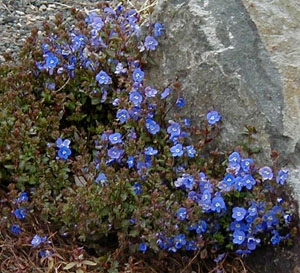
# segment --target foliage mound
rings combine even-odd
[[[69,240],[84,245],[87,251],[98,259],[92,261],[84,260],[78,247],[68,257],[78,254],[63,270],[86,270],[87,266],[99,266],[99,271],[118,272],[117,257],[114,261],[109,253],[127,254],[158,253],[161,258],[169,252],[182,257],[198,255],[204,264],[206,260],[213,261],[215,270],[223,270],[223,260],[231,253],[242,255],[250,254],[257,246],[269,243],[276,244],[290,237],[290,225],[292,209],[284,190],[289,171],[277,169],[276,162],[277,154],[273,154],[273,166],[256,166],[250,154],[241,147],[228,154],[216,151],[207,152],[209,143],[219,136],[221,125],[221,116],[215,109],[199,117],[199,124],[191,124],[190,118],[180,115],[180,109],[185,106],[185,99],[178,96],[179,86],[175,84],[158,90],[145,82],[145,66],[151,66],[151,52],[157,48],[159,37],[165,35],[165,28],[158,22],[153,23],[150,16],[143,20],[137,11],[121,5],[111,7],[104,3],[98,13],[93,12],[86,16],[76,10],[72,10],[76,26],[66,26],[61,15],[57,15],[54,25],[44,22],[43,38],[38,35],[38,29],[33,29],[24,46],[19,58],[20,64],[2,65],[0,69],[0,174],[2,198],[1,211],[1,230],[19,246],[25,244],[25,248],[38,249],[39,255],[53,264],[54,259],[59,259],[61,253],[53,246],[61,240]],[[254,129],[248,127],[249,139]]]

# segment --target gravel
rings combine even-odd
[[[3,55],[6,52],[15,55],[19,52],[22,45],[26,38],[30,33],[32,28],[35,26],[41,27],[44,20],[45,21],[53,21],[56,13],[61,12],[64,18],[70,18],[70,9],[73,7],[85,11],[89,11],[97,9],[97,3],[101,2],[98,0],[83,1],[65,0],[46,1],[38,0],[0,0],[0,31],[1,35],[0,42],[0,63],[5,62]]]

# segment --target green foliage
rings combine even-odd
[[[211,111],[197,124],[192,124],[180,115],[180,109],[185,105],[184,98],[178,98],[178,85],[166,86],[159,91],[145,84],[143,68],[147,63],[152,64],[149,54],[157,45],[157,37],[163,34],[163,25],[149,23],[149,30],[145,30],[140,34],[140,15],[134,10],[119,6],[112,11],[104,3],[100,14],[91,14],[85,18],[81,13],[73,11],[76,28],[70,28],[62,22],[61,16],[57,15],[55,25],[44,24],[45,35],[42,40],[37,36],[38,30],[34,28],[20,55],[20,64],[0,66],[0,183],[9,204],[1,213],[8,219],[10,209],[14,213],[13,220],[6,220],[2,225],[11,228],[15,220],[22,226],[31,227],[30,232],[43,230],[49,222],[59,237],[67,236],[91,249],[101,261],[88,260],[80,253],[63,264],[63,269],[79,272],[103,262],[107,272],[118,272],[120,262],[109,254],[120,252],[133,255],[140,251],[145,252],[148,248],[162,256],[164,251],[184,253],[196,251],[201,259],[217,259],[237,250],[241,255],[253,251],[260,243],[271,241],[274,245],[289,237],[288,232],[292,213],[289,200],[282,191],[289,172],[276,168],[276,153],[272,154],[274,166],[258,168],[250,156],[260,151],[253,146],[251,137],[256,128],[247,127],[248,144],[243,144],[230,153],[209,150],[209,143],[219,136],[221,117],[216,111]],[[30,200],[21,200],[18,191],[29,192]],[[25,208],[29,216],[21,216],[18,208]],[[169,105],[168,94],[176,99],[176,103]],[[168,118],[171,109],[178,113]],[[236,219],[243,228],[234,226]],[[46,245],[43,241],[38,247]],[[279,193],[282,200],[277,199]]]

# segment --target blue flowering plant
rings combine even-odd
[[[184,116],[182,109],[188,106],[177,85],[153,86],[147,82],[146,64],[150,63],[149,54],[159,48],[159,39],[165,32],[164,26],[158,22],[146,21],[148,28],[142,31],[140,14],[135,10],[120,4],[112,8],[103,3],[99,13],[91,12],[85,16],[79,12],[73,12],[77,22],[73,28],[62,23],[62,17],[57,14],[55,26],[44,23],[45,36],[41,42],[34,28],[21,54],[23,63],[13,66],[4,65],[0,68],[4,78],[0,83],[0,95],[1,115],[8,117],[0,125],[0,180],[7,190],[12,189],[15,196],[14,208],[5,214],[13,218],[7,225],[14,236],[22,236],[24,229],[22,225],[30,211],[37,213],[41,223],[51,223],[53,229],[62,236],[67,234],[99,255],[107,251],[131,254],[152,252],[184,254],[201,253],[202,260],[209,258],[219,263],[230,253],[241,255],[250,253],[263,244],[277,244],[292,237],[289,231],[293,210],[283,189],[288,179],[289,170],[277,168],[275,163],[271,166],[258,167],[248,152],[240,147],[229,153],[211,150],[210,142],[219,135],[222,122],[222,114],[212,108],[196,121]],[[47,236],[35,232],[30,240],[31,247],[36,248],[47,245]],[[52,253],[43,249],[40,255],[45,258]],[[22,205],[30,201],[30,210]],[[15,187],[24,192],[17,196]]]

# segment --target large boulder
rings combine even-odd
[[[257,129],[256,144],[263,149],[256,157],[256,161],[261,164],[270,164],[270,152],[275,149],[280,153],[279,165],[290,170],[289,182],[295,198],[300,205],[300,51],[300,3],[296,0],[168,0],[159,0],[155,13],[158,20],[165,25],[166,31],[165,39],[160,39],[160,45],[154,56],[155,65],[147,73],[148,80],[158,89],[176,80],[181,83],[181,95],[187,100],[187,105],[180,115],[191,116],[194,123],[199,122],[199,116],[213,109],[221,113],[223,120],[223,128],[219,144],[224,148],[229,150],[234,148],[242,138],[241,134],[245,129],[245,125],[253,126]],[[296,239],[294,248],[275,251],[272,247],[258,250],[253,258],[248,261],[256,272],[300,272],[299,258],[300,244]],[[266,258],[273,262],[266,264]]]
[[[260,0],[255,1],[261,6],[266,2],[266,9],[261,18],[258,10],[253,16],[259,18],[261,29],[269,34],[268,39],[262,38],[260,32],[246,8],[255,9],[248,0],[219,0],[160,0],[156,8],[156,14],[158,18],[166,27],[165,39],[160,40],[160,46],[154,57],[156,65],[148,71],[148,79],[157,87],[161,87],[177,79],[181,84],[182,96],[186,98],[188,106],[182,111],[182,115],[192,116],[194,123],[199,119],[199,115],[213,109],[221,113],[223,118],[223,126],[221,144],[224,148],[233,149],[242,138],[241,134],[245,129],[245,125],[250,125],[256,127],[256,145],[263,149],[256,159],[260,163],[270,164],[270,153],[273,149],[280,151],[280,166],[290,168],[289,182],[292,186],[294,195],[300,205],[300,177],[299,173],[300,159],[299,155],[300,149],[300,58],[295,60],[300,47],[295,41],[300,24],[300,8],[296,14],[291,5],[290,10],[294,16],[286,20],[284,14],[277,14],[280,19],[276,24],[276,9],[266,14],[267,6],[273,6],[274,1]],[[269,41],[275,35],[274,41],[278,42],[272,50],[272,42],[266,46],[264,40]],[[296,0],[281,1],[277,3],[296,2]],[[291,28],[285,36],[284,30]],[[289,38],[289,43],[285,43],[285,38]],[[276,34],[281,31],[280,39]],[[263,25],[267,20],[268,26]]]

